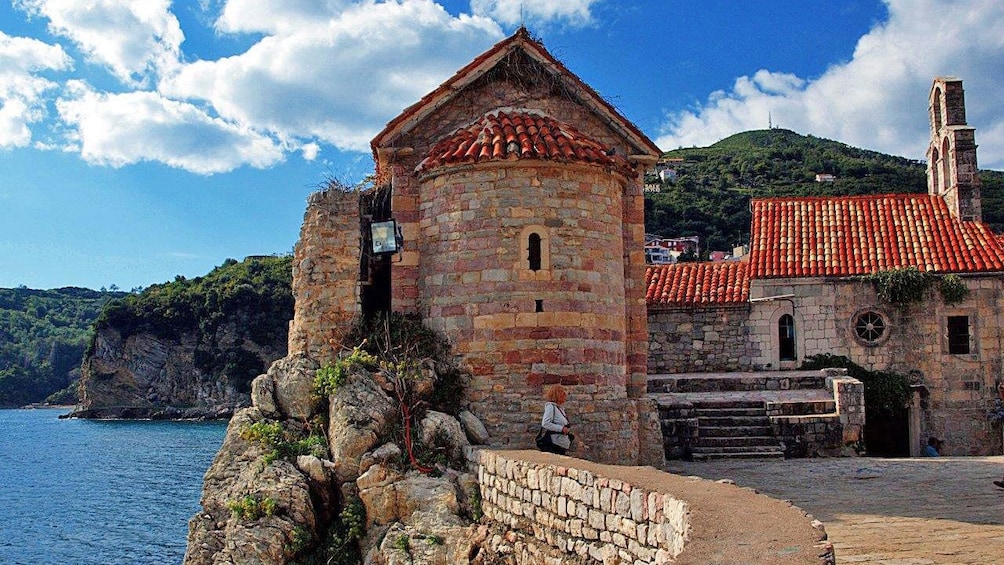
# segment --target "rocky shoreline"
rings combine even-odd
[[[85,409],[75,409],[69,413],[58,417],[62,419],[126,420],[160,420],[194,421],[229,420],[240,407],[217,406],[213,407],[195,407],[181,408],[172,406],[154,407],[116,406]]]

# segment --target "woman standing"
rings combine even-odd
[[[546,401],[541,426],[550,437],[551,442],[546,442],[548,446],[543,450],[554,453],[564,455],[569,448],[571,442],[570,425],[562,407],[567,398],[567,391],[559,384],[554,384],[544,393]]]

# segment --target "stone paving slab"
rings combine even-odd
[[[838,564],[897,565],[977,565],[1004,564],[1004,491],[991,483],[1004,475],[1004,456],[895,459],[855,458],[692,462],[670,461],[665,469],[672,473],[715,480],[726,479],[778,499],[790,501],[822,522],[834,547]]]

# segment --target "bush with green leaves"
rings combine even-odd
[[[349,497],[344,503],[342,510],[330,524],[322,538],[322,542],[311,551],[294,561],[293,565],[357,565],[364,560],[358,543],[366,534],[366,522],[365,507],[359,497]]]
[[[313,383],[315,394],[323,397],[327,397],[335,393],[353,371],[360,369],[374,370],[378,367],[378,360],[358,345],[346,355],[340,357],[333,362],[325,365],[316,371]]]
[[[292,555],[296,555],[302,552],[310,546],[313,541],[313,536],[310,531],[302,526],[295,526],[290,535],[290,540],[285,549]]]
[[[233,516],[241,520],[252,521],[256,520],[260,518],[274,515],[277,509],[277,501],[270,497],[262,497],[256,494],[248,494],[243,497],[233,500],[228,501],[227,506],[231,511]]]
[[[304,437],[298,437],[284,429],[281,423],[270,421],[259,421],[241,428],[239,434],[241,438],[247,441],[259,444],[267,450],[264,463],[269,464],[281,458],[291,458],[301,455],[312,455],[319,458],[326,458],[328,454],[328,444],[324,437],[317,435],[308,435]]]
[[[889,304],[904,305],[921,301],[936,278],[933,274],[921,271],[914,267],[880,271],[863,277],[863,279],[871,283],[875,289],[878,297]]]
[[[411,377],[417,376],[424,361],[430,360],[435,364],[437,380],[430,397],[422,399],[432,409],[455,415],[459,412],[464,388],[468,377],[456,364],[449,343],[445,337],[424,325],[420,316],[395,312],[388,315],[357,320],[343,340],[347,343],[359,343],[361,348],[379,360],[382,369],[393,375],[405,376],[405,382]]]
[[[906,410],[911,394],[908,376],[889,371],[872,371],[858,365],[846,357],[829,354],[820,354],[808,357],[802,365],[803,370],[830,368],[844,368],[848,370],[848,375],[862,382],[864,386],[865,404],[866,414],[870,416],[893,418],[900,417]]]

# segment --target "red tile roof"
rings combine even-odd
[[[749,297],[749,268],[745,262],[689,262],[669,265],[649,265],[645,274],[646,301],[649,306],[733,305],[745,303]]]
[[[909,194],[887,194],[867,196],[753,199],[750,250],[750,277],[777,277],[848,276],[909,267],[932,272],[991,272],[1004,270],[1004,248],[996,235],[982,222],[962,221],[951,215],[943,199],[936,196]]]
[[[637,174],[624,157],[608,154],[608,147],[582,134],[573,126],[558,121],[540,112],[527,110],[498,110],[489,113],[473,124],[459,130],[436,143],[428,155],[417,167],[418,172],[425,172],[439,167],[471,163],[512,159],[535,159],[568,162],[590,163],[612,168],[630,177]]]
[[[992,233],[988,226],[980,222],[962,221],[952,215],[942,197],[914,194],[887,194],[849,197],[816,197],[753,199],[750,252],[747,260],[739,263],[687,263],[665,266],[649,266],[645,277],[648,307],[738,304],[749,299],[749,281],[757,278],[847,276],[870,274],[878,271],[913,267],[926,271],[944,273],[1004,272],[1004,236]]]

